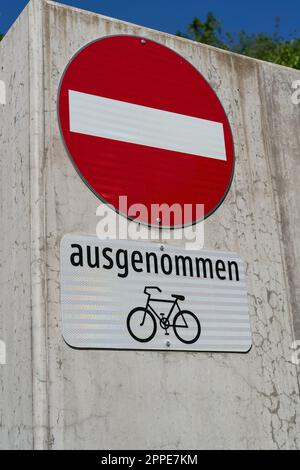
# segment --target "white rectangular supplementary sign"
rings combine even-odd
[[[69,89],[69,105],[70,131],[93,136],[111,139],[184,153],[226,161],[226,154],[223,125],[221,123],[153,108],[75,91]]]
[[[130,349],[241,352],[247,352],[251,347],[251,336],[245,278],[244,264],[238,254],[214,251],[190,251],[147,243],[112,240],[100,240],[96,237],[70,234],[64,236],[61,242],[61,299],[63,334],[65,341],[71,346],[80,348]]]

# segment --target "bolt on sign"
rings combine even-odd
[[[61,244],[61,296],[63,335],[66,342],[71,346],[79,348],[132,349],[248,352],[251,346],[251,335],[248,310],[244,263],[239,256],[234,253],[211,251],[188,251],[157,244],[114,240],[100,240],[96,237],[76,235],[64,235]]]
[[[58,115],[62,137],[71,160],[82,179],[95,194],[118,212],[122,213],[119,203],[120,197],[126,195],[129,208],[136,204],[143,204],[148,210],[134,215],[128,213],[122,214],[139,222],[154,226],[169,227],[185,226],[198,222],[197,206],[204,204],[204,218],[212,214],[225,198],[232,180],[234,164],[234,147],[229,123],[225,112],[215,92],[201,74],[185,59],[174,51],[149,39],[124,35],[104,37],[85,46],[76,53],[67,66],[61,80],[58,97]],[[163,207],[160,217],[155,218],[150,208],[153,204],[171,207],[177,203],[182,209],[183,218],[179,222],[168,210],[166,220]],[[192,205],[192,210],[185,214],[184,209],[185,204]]]

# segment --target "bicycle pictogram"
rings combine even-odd
[[[172,327],[175,335],[180,341],[186,344],[191,344],[195,342],[199,339],[201,332],[201,328],[200,323],[196,315],[192,312],[188,310],[181,310],[179,302],[186,300],[183,295],[173,294],[170,296],[174,299],[163,299],[151,297],[150,290],[155,290],[161,293],[161,288],[154,286],[146,286],[144,292],[147,296],[146,307],[136,307],[129,312],[127,319],[127,328],[130,334],[136,341],[143,342],[148,342],[152,340],[156,334],[158,323],[165,332],[165,335],[169,335],[169,328]],[[168,313],[158,313],[152,304],[154,303],[168,303],[172,304]],[[173,321],[171,324],[171,315],[177,307],[177,312],[173,317]]]

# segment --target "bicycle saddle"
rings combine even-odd
[[[170,296],[172,297],[179,300],[184,301],[185,299],[185,297],[181,295],[173,294]]]

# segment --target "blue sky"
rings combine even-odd
[[[281,20],[281,35],[287,38],[291,32],[297,29],[300,37],[300,0],[252,0],[248,2],[240,0],[121,0],[66,0],[60,2],[103,14],[170,33],[175,33],[178,29],[183,30],[195,15],[203,19],[210,10],[222,21],[223,31],[237,32],[243,29],[248,33],[259,32],[271,33],[274,28],[275,18],[279,16]],[[0,31],[5,33],[28,2],[28,0],[0,0]]]

